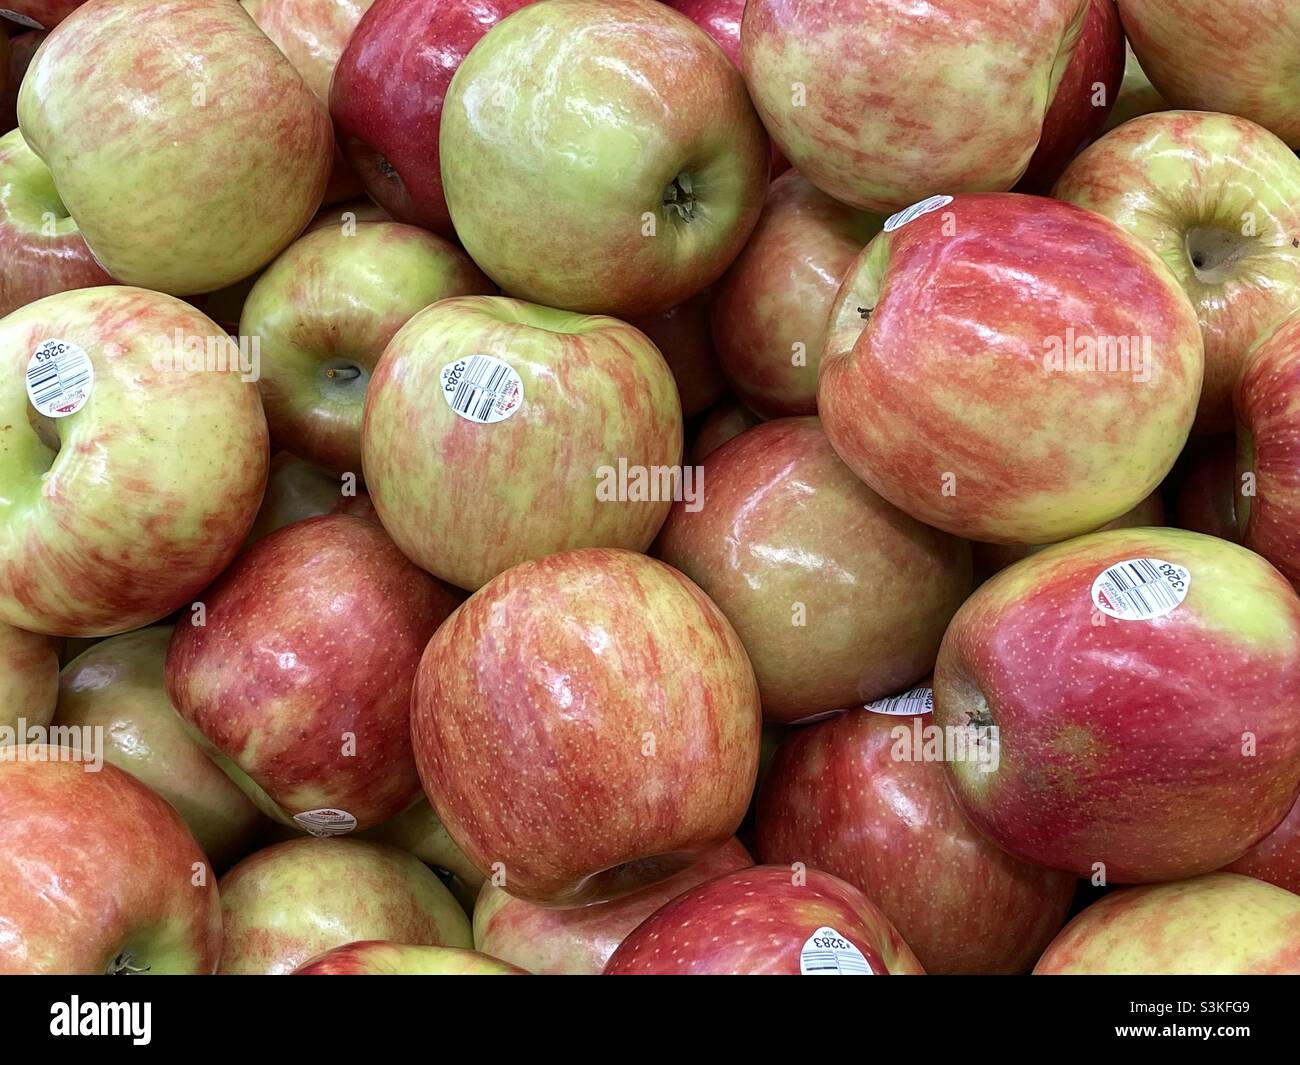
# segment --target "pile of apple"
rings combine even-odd
[[[0,973],[1300,973],[1300,206],[1300,4],[1287,0],[343,0],[4,0],[0,67]]]

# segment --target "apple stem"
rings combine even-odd
[[[106,971],[106,975],[131,975],[149,972],[149,966],[136,966],[131,955],[123,950],[110,963]]]
[[[683,172],[675,177],[665,191],[663,206],[666,213],[679,215],[683,221],[690,222],[695,216],[697,201],[693,191],[693,180],[690,174]]]

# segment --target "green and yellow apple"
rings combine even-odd
[[[326,514],[341,513],[378,520],[369,496],[356,482],[359,478],[337,475],[306,462],[287,452],[280,452],[272,459],[265,495],[247,542],[251,543],[287,525]]]
[[[1139,63],[1131,45],[1126,42],[1125,48],[1126,54],[1124,73],[1115,104],[1107,119],[1105,131],[1110,131],[1138,116],[1170,109],[1168,103],[1152,85]]]
[[[59,641],[54,637],[28,632],[0,622],[0,726],[16,726],[20,720],[31,726],[42,727],[50,723],[57,702],[59,685]]]

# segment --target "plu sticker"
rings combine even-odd
[[[898,716],[926,714],[933,712],[933,689],[929,687],[918,687],[904,693],[876,700],[865,705],[864,709],[873,713]]]
[[[4,18],[23,26],[42,31],[45,27],[39,22],[31,17],[6,8],[0,8],[0,18]]]
[[[954,198],[950,195],[935,195],[927,198],[893,215],[884,223],[883,232],[891,233],[919,217],[925,214],[941,209],[951,203]]]
[[[26,371],[26,386],[29,399],[35,409],[43,415],[53,418],[61,418],[77,413],[88,400],[94,385],[94,367],[86,351],[74,343],[59,339],[47,339],[30,356]]]
[[[349,834],[357,828],[357,819],[346,811],[330,808],[322,808],[303,812],[295,815],[293,819],[303,830],[316,837],[322,838]]]
[[[1091,585],[1091,596],[1094,606],[1109,617],[1127,621],[1150,620],[1167,615],[1180,606],[1188,593],[1191,576],[1188,569],[1157,558],[1134,558],[1115,563],[1101,572]]]
[[[831,927],[824,926],[817,929],[803,944],[800,954],[800,975],[875,975],[867,959],[858,947]]]
[[[524,399],[523,383],[518,373],[507,363],[491,355],[476,354],[447,364],[440,372],[444,399],[456,415],[478,424],[491,424],[509,418],[522,407]]]

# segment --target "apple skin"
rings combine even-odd
[[[467,913],[472,911],[485,878],[454,842],[426,798],[422,797],[404,811],[378,825],[358,833],[358,838],[394,845],[413,854],[426,864],[447,874],[443,878]]]
[[[443,184],[454,225],[468,253],[508,294],[549,306],[628,318],[673,308],[714,283],[740,252],[760,213],[768,178],[769,143],[735,66],[699,26],[656,0],[555,0],[525,7],[499,25],[466,56],[447,91],[440,140]]]
[[[344,494],[348,487],[341,478],[306,462],[287,452],[281,452],[272,459],[266,492],[247,542],[252,543],[283,527],[309,518],[336,513],[348,514],[377,521],[378,517],[368,494],[357,487],[354,494]]]
[[[212,974],[222,947],[221,907],[211,867],[180,816],[161,796],[116,767],[105,763],[97,773],[76,761],[21,761],[16,758],[58,757],[57,748],[13,748],[0,764],[0,913],[5,914],[5,935],[0,938],[0,975],[97,975],[118,970],[124,964],[156,974]]]
[[[1300,895],[1300,802],[1297,802],[1282,822],[1270,833],[1238,859],[1224,867],[1225,872],[1236,873],[1262,880]]]
[[[805,882],[797,885],[791,867],[766,865],[719,876],[677,897],[644,921],[623,940],[604,970],[604,975],[800,975],[800,948],[821,927],[830,926],[864,955],[874,975],[921,975],[925,971],[891,923],[865,895],[844,881],[813,868],[802,872]]]
[[[711,290],[706,290],[680,305],[657,314],[632,318],[629,322],[648,336],[660,351],[673,374],[678,390],[684,417],[691,417],[707,409],[726,392],[727,383],[720,368],[711,333],[710,321],[713,295]]]
[[[325,951],[362,940],[383,940],[414,945],[473,948],[469,920],[447,888],[414,856],[391,846],[358,840],[302,838],[279,843],[250,855],[222,877],[219,885],[226,937],[219,970],[223,974],[288,975]]]
[[[1107,119],[1104,129],[1108,132],[1138,116],[1170,109],[1168,104],[1148,79],[1130,45],[1126,40],[1124,74],[1115,103]]]
[[[676,896],[720,875],[754,865],[752,857],[738,840],[731,839],[673,876],[618,899],[571,909],[547,908],[515,898],[489,880],[485,884],[473,911],[475,948],[540,975],[599,975],[622,940],[639,924]]]
[[[328,108],[331,81],[340,56],[361,18],[374,0],[240,0],[241,4],[262,30],[288,59],[323,106]],[[334,150],[334,164],[324,198],[326,204],[356,197],[362,193],[362,185],[359,177],[347,162],[336,143]]]
[[[398,221],[420,226],[452,240],[455,234],[444,195],[438,140],[447,88],[466,54],[497,22],[527,4],[528,0],[376,0],[357,26],[339,59],[328,99],[342,152],[358,173],[367,192]]]
[[[1172,883],[1122,889],[1107,895],[1076,916],[1045,952],[1034,971],[1034,975],[1300,975],[1300,897],[1250,877],[1218,873]]]
[[[338,513],[295,523],[267,536],[242,554],[203,595],[206,624],[179,623],[166,657],[166,691],[180,714],[203,739],[210,754],[269,817],[292,826],[295,813],[335,807],[354,815],[359,829],[380,823],[411,805],[421,793],[409,739],[409,697],[417,663],[433,631],[459,603],[460,594],[421,572],[402,555],[376,522]]]
[[[1300,425],[1300,314],[1293,314],[1260,342],[1248,358],[1237,388],[1235,402],[1238,426],[1238,476],[1234,485],[1237,521],[1243,544],[1266,558],[1294,583],[1300,582],[1300,528],[1296,527],[1300,508],[1300,463],[1297,459],[1297,429]],[[1246,474],[1254,475],[1253,495],[1246,492]]]
[[[787,158],[820,190],[851,207],[888,214],[933,194],[1009,190],[1023,174],[1037,148],[1054,94],[1080,38],[1091,0],[954,0],[929,4],[924,16],[901,10],[895,0],[748,0],[741,32],[743,67],[753,100],[769,133]]]
[[[702,463],[706,457],[723,444],[752,427],[761,423],[763,419],[734,398],[725,398],[711,410],[699,427],[691,448],[692,461],[696,464]]]
[[[66,290],[112,284],[112,278],[97,264],[74,220],[68,217],[60,202],[48,168],[27,146],[20,131],[15,129],[0,137],[0,252],[6,265],[0,276],[0,317],[47,295]],[[53,234],[44,233],[47,217],[53,217]]]
[[[947,762],[949,781],[964,812],[985,835],[1017,857],[1091,878],[1101,865],[1108,884],[1180,879],[1216,869],[1236,859],[1278,825],[1300,794],[1300,723],[1293,706],[1300,683],[1300,599],[1279,573],[1257,555],[1224,541],[1180,529],[1135,529],[1095,533],[1047,549],[995,575],[966,601],[948,629],[936,664],[934,724],[941,726],[995,725],[1000,731],[1000,763],[994,773],[972,760]],[[1185,600],[1171,611],[1148,620],[1117,620],[1093,606],[1093,580],[1116,561],[1155,558],[1191,571]]]
[[[333,143],[328,113],[283,55],[240,6],[227,0],[159,0],[145,5],[123,0],[88,0],[53,31],[35,54],[18,96],[19,125],[30,147],[49,166],[61,199],[99,262],[121,282],[180,295],[213,291],[262,268],[304,228],[321,201],[330,171]]]
[[[25,306],[0,321],[0,422],[21,430],[0,455],[0,479],[11,499],[0,513],[0,621],[32,630],[62,636],[105,636],[134,629],[160,619],[188,601],[222,571],[249,531],[263,494],[269,460],[266,424],[255,386],[235,373],[179,370],[159,357],[185,359],[185,350],[175,342],[226,337],[218,325],[178,299],[141,289],[105,287],[59,293]],[[23,377],[31,354],[50,337],[80,346],[90,357],[95,374],[92,395],[81,411],[33,426]]]
[[[918,715],[889,716],[856,709],[790,732],[778,749],[760,795],[757,826],[759,859],[767,864],[801,863],[846,880],[874,901],[896,927],[929,974],[1014,974],[1027,972],[1065,921],[1076,889],[1074,876],[1017,860],[983,838],[964,817],[948,789],[941,764],[894,758],[896,725],[911,730]]]
[[[562,550],[584,547],[648,548],[666,517],[671,499],[601,499],[602,469],[672,467],[681,461],[683,431],[680,405],[672,374],[658,350],[640,330],[608,317],[577,315],[499,297],[461,297],[442,301],[415,315],[393,338],[370,379],[362,428],[363,467],[367,487],[383,525],[408,558],[439,578],[472,591],[514,564]],[[492,424],[474,422],[452,410],[440,376],[442,369],[476,354],[488,354],[508,364],[521,377],[523,398],[514,414]]]
[[[34,21],[47,30],[52,29],[87,0],[6,0],[6,9]]]
[[[353,228],[322,227],[291,244],[255,282],[240,315],[240,336],[260,337],[261,373],[259,384],[274,447],[286,449],[312,463],[334,471],[361,473],[360,430],[366,389],[373,369],[393,336],[417,312],[446,297],[495,292],[491,283],[458,247],[417,227],[388,222],[358,222]]]
[[[1294,62],[1294,44],[1300,34],[1300,8],[1287,0],[1118,0],[1125,33],[1152,84],[1173,107],[1238,115],[1266,127],[1294,148],[1300,147],[1300,113],[1295,106],[1300,93],[1300,74]]]
[[[921,521],[970,539],[1001,543],[1051,543],[1097,528],[1135,506],[1159,484],[1180,453],[1195,415],[1203,368],[1202,338],[1193,308],[1174,277],[1152,251],[1111,221],[1075,205],[1017,194],[966,195],[874,239],[847,274],[834,305],[817,395],[823,427],[839,456],[879,494]],[[1140,367],[1103,370],[1063,369],[1053,364],[1053,351],[1075,353],[1082,338],[1099,343],[1135,337]]]
[[[254,849],[256,834],[265,824],[256,807],[194,742],[168,698],[164,686],[164,664],[173,629],[168,626],[156,626],[102,640],[76,657],[60,674],[55,725],[102,728],[104,759],[152,788],[177,809],[215,869],[222,871]]]
[[[868,241],[878,233],[884,220],[840,204],[815,188],[798,171],[789,171],[770,185],[762,215],[748,243],[716,288],[712,327],[721,367],[741,401],[765,418],[816,413],[817,378],[829,314],[844,275]],[[803,365],[795,365],[796,345],[802,345]]]
[[[945,628],[971,589],[971,562],[968,544],[908,517],[861,482],[837,457],[815,417],[772,420],[749,430],[715,450],[704,463],[704,505],[692,513],[686,501],[674,503],[657,544],[657,556],[696,582],[735,626],[757,675],[765,720],[784,723],[895,693],[931,671]],[[797,604],[803,606],[801,624],[793,617]]]
[[[28,726],[43,727],[50,723],[57,703],[59,682],[59,641],[53,637],[29,632],[0,622],[0,726],[14,727],[21,718]]]
[[[691,581],[661,562],[628,551],[587,549],[556,554],[508,569],[462,605],[432,637],[421,661],[411,699],[412,739],[425,794],[455,842],[483,874],[505,869],[505,889],[517,898],[546,905],[575,906],[628,893],[673,874],[733,835],[744,817],[756,779],[761,719],[757,685],[740,640],[721,612]]]
[[[1017,187],[1019,191],[1046,195],[1078,150],[1100,134],[1119,95],[1125,72],[1126,43],[1115,0],[1090,0],[1090,6],[1078,44],[1045,117],[1041,137],[1028,166]],[[1103,102],[1099,105],[1094,101],[1099,91]]]
[[[327,976],[403,975],[414,976],[527,975],[526,971],[483,953],[452,947],[418,946],[372,940],[343,945],[326,952],[296,970],[292,975]]]
[[[1105,215],[1154,250],[1177,277],[1197,311],[1204,341],[1205,373],[1195,432],[1222,433],[1233,428],[1233,390],[1250,347],[1300,304],[1300,249],[1292,245],[1300,231],[1300,159],[1279,139],[1262,127],[1236,116],[1182,111],[1166,111],[1136,118],[1087,148],[1064,172],[1052,195]],[[1245,220],[1253,220],[1253,235],[1245,235]]]
[[[1237,518],[1237,481],[1235,437],[1231,434],[1220,436],[1201,436],[1193,438],[1180,460],[1179,477],[1174,505],[1177,527],[1240,543],[1241,532]]]

